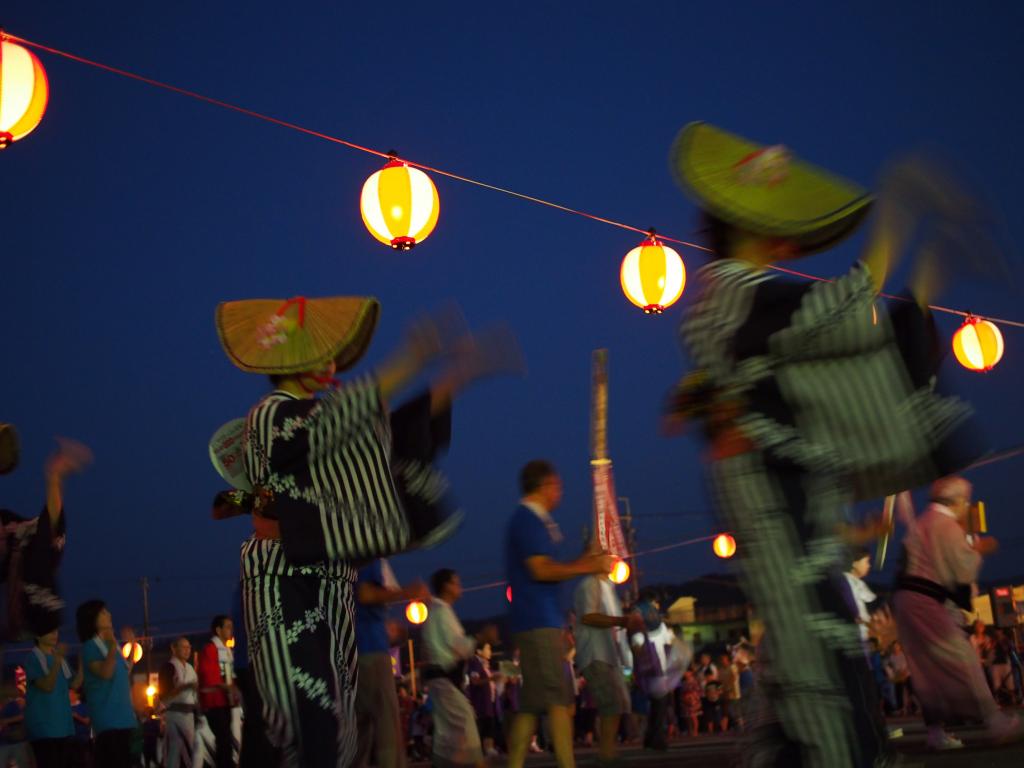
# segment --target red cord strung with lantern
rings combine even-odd
[[[679,299],[685,286],[686,274],[682,259],[675,250],[663,245],[652,228],[647,239],[627,253],[622,262],[620,270],[620,280],[623,291],[628,299],[647,314],[660,314]]]
[[[0,150],[5,148],[29,134],[40,122],[46,109],[49,91],[46,73],[38,59],[31,51],[8,40],[0,32]]]
[[[1002,358],[1004,351],[1004,342],[999,328],[992,322],[969,315],[954,335],[952,343],[954,353],[959,363],[969,370],[980,372],[990,371]]]
[[[439,199],[436,187],[426,173],[400,160],[392,153],[390,161],[366,180],[362,189],[360,207],[363,222],[375,239],[397,250],[409,250],[429,236],[437,223],[439,212]]]

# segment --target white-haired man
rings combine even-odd
[[[897,580],[894,604],[898,630],[927,726],[929,747],[942,750],[962,747],[962,741],[944,731],[945,723],[964,719],[984,721],[992,740],[1005,741],[1021,736],[1018,718],[1001,712],[991,693],[975,652],[962,628],[963,618],[958,606],[970,609],[971,585],[976,581],[984,556],[995,551],[997,544],[993,537],[968,536],[966,526],[971,503],[972,486],[967,480],[956,476],[939,479],[932,485],[929,505],[921,516],[915,519],[908,493],[900,494],[901,516],[909,527],[905,540],[906,565]]]

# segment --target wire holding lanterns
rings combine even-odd
[[[960,364],[969,370],[979,372],[989,372],[1001,359],[1004,352],[1004,341],[999,328],[992,322],[969,315],[953,336],[952,345],[955,356]]]
[[[656,231],[651,228],[646,239],[638,246],[629,251],[623,259],[620,270],[620,280],[623,291],[628,299],[647,314],[660,314],[679,299],[685,287],[686,273],[682,259],[675,250],[664,245],[656,236]]]
[[[47,107],[49,90],[46,73],[39,60],[33,52],[0,36],[0,149],[4,149],[32,132],[39,124]]]
[[[389,153],[390,159],[383,168],[370,176],[363,185],[360,202],[360,209],[363,222],[374,238],[396,250],[408,251],[429,236],[435,227],[439,216],[439,196],[435,185],[426,173],[397,158],[393,151]]]
[[[28,54],[28,47],[43,52],[234,112],[325,141],[379,157],[410,169],[441,176],[632,232],[648,235],[648,239],[653,239],[653,232],[619,221],[433,166],[407,159],[398,160],[394,155],[335,136],[162,81],[81,56],[0,30],[0,42],[4,56],[11,46]],[[12,137],[5,140],[0,136],[0,148],[26,135],[41,119],[48,95],[45,71],[33,64],[32,108],[25,112],[33,118],[19,121],[18,133],[5,129],[3,121],[11,119],[0,109],[0,131],[6,130]],[[387,226],[376,229],[366,224],[376,239],[394,248],[406,250],[427,237],[431,232],[393,232]],[[649,300],[641,288],[635,301],[630,292],[626,292],[631,301],[649,313],[657,313],[659,302],[663,312],[672,302]],[[710,254],[710,247],[690,241],[660,234],[656,239],[657,244],[668,242]],[[833,282],[829,279],[773,264],[768,269],[814,281]],[[1024,322],[1001,317],[985,316],[976,319],[1011,327],[1024,328]],[[970,318],[969,313],[951,307],[928,305],[932,311]],[[881,297],[902,302],[912,302],[910,297],[881,293]],[[6,98],[3,93],[7,86],[0,83],[0,98]],[[434,207],[426,222],[437,211]],[[381,211],[378,199],[376,214]],[[685,269],[681,276],[685,284]],[[0,76],[6,78],[6,70]],[[414,224],[424,220],[417,218]]]

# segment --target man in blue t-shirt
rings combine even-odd
[[[508,524],[506,539],[506,567],[512,594],[510,622],[514,643],[520,652],[523,685],[519,701],[520,710],[513,723],[509,738],[509,766],[521,768],[539,715],[547,714],[557,762],[560,768],[574,765],[572,727],[573,681],[562,630],[562,616],[559,605],[559,583],[584,575],[610,573],[615,559],[605,553],[588,553],[573,562],[556,561],[556,547],[562,536],[550,513],[561,503],[562,481],[551,463],[537,459],[528,463],[520,472],[521,501]]]
[[[386,624],[388,603],[415,600],[426,602],[430,599],[429,589],[419,581],[405,588],[399,586],[386,560],[377,558],[359,571],[355,593],[356,601],[356,639],[358,655],[358,685],[356,693],[357,734],[358,744],[354,767],[363,768],[370,764],[371,753],[376,749],[376,765],[380,768],[403,768],[406,764],[406,741],[402,725],[390,652],[390,643]]]

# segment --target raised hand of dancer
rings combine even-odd
[[[981,536],[975,535],[973,539],[972,546],[975,550],[984,557],[994,554],[998,549],[999,546],[997,538],[990,536]]]
[[[67,475],[82,471],[92,460],[92,454],[89,448],[80,442],[64,437],[57,437],[58,449],[46,462],[46,504],[51,530],[55,530],[63,511],[63,480]]]

